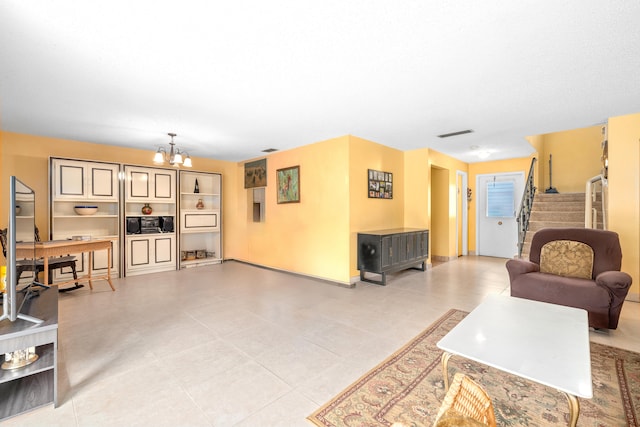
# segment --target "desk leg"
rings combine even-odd
[[[94,255],[93,251],[89,251],[88,254],[88,282],[91,290],[93,290],[92,281],[92,275],[93,255]]]
[[[49,286],[49,277],[48,260],[48,256],[44,256],[43,261],[43,270],[44,268],[43,275],[43,284],[47,286]],[[36,276],[36,282],[37,280],[37,274]]]
[[[110,244],[107,249],[108,254],[107,261],[107,280],[113,292],[115,289],[111,281],[111,268],[110,268],[112,261],[112,248],[111,244]]]
[[[452,354],[445,351],[446,352],[443,352],[441,360],[442,366],[444,385],[445,392],[448,391],[449,387],[448,368],[448,362]]]
[[[574,427],[577,425],[577,419],[578,421],[580,407],[579,406],[579,402],[576,396],[563,392],[568,400],[569,406],[569,413],[570,417],[569,426]]]

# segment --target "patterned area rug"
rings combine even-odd
[[[445,394],[443,384],[440,358],[442,353],[435,344],[461,320],[469,313],[456,310],[451,310],[406,345],[307,418],[319,426],[388,426],[397,421],[409,426],[431,426]],[[450,378],[457,371],[463,372],[481,384],[493,399],[497,424],[501,426],[566,426],[568,422],[568,404],[564,395],[558,391],[454,355],[449,362]],[[640,354],[591,342],[591,356],[594,398],[590,399],[580,399],[580,412],[578,426],[637,426],[640,407]]]

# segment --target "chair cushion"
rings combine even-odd
[[[581,242],[569,240],[557,240],[545,243],[541,249],[540,258],[540,272],[553,274],[566,277],[572,277],[588,279],[592,279],[594,253],[592,248],[588,245]]]
[[[542,246],[550,241],[561,240],[568,240],[581,242],[590,246],[594,250],[593,273],[593,278],[605,271],[620,271],[621,267],[622,253],[618,235],[617,233],[607,230],[602,230],[582,228],[544,228],[534,233],[532,239],[529,260],[540,265],[540,254]]]

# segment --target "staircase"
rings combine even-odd
[[[584,228],[585,220],[585,193],[537,193],[534,198],[529,221],[529,226],[526,234],[521,258],[528,259],[532,236],[537,231],[543,228],[578,227]],[[602,228],[601,219],[601,215],[598,215],[599,221],[599,228]]]

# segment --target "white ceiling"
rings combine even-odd
[[[640,112],[640,0],[433,1],[429,0],[225,0],[1,0],[0,5],[0,127],[6,131],[147,149],[151,151],[170,142],[166,132],[175,132],[177,145],[194,156],[239,161],[262,156],[265,148],[287,149],[350,134],[403,150],[429,147],[467,162],[478,162],[477,152],[490,152],[489,160],[526,156],[532,153],[525,136],[596,125],[613,116]],[[435,135],[473,128],[474,133],[441,140]]]

